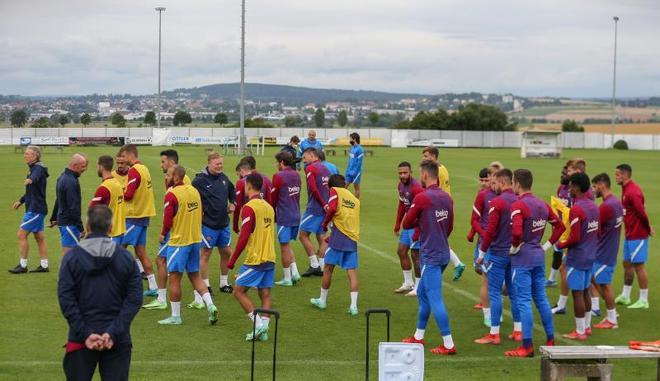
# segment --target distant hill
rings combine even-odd
[[[392,101],[404,98],[425,98],[430,96],[421,94],[391,93],[374,91],[358,90],[325,89],[254,83],[245,83],[245,98],[254,101],[273,101],[284,102],[288,104],[319,103],[349,101],[355,102],[364,101]],[[172,97],[179,93],[189,94],[193,98],[201,98],[204,94],[210,99],[237,100],[240,95],[240,83],[229,83],[227,84],[217,84],[185,89],[177,89],[162,93],[168,97]]]

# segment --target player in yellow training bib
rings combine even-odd
[[[117,244],[121,244],[126,229],[125,222],[125,211],[123,199],[123,190],[120,182],[112,175],[113,161],[113,157],[106,155],[98,157],[97,166],[97,174],[102,178],[102,182],[96,190],[94,196],[89,205],[89,209],[97,205],[107,205],[112,212],[112,225],[110,235],[111,239]]]

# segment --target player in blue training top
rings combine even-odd
[[[429,316],[432,311],[443,338],[443,344],[431,350],[432,353],[442,355],[456,355],[456,350],[451,333],[448,315],[443,301],[442,290],[442,274],[449,262],[449,251],[448,238],[452,231],[454,218],[453,201],[449,195],[438,187],[438,164],[430,160],[423,160],[420,165],[420,180],[427,188],[415,197],[411,206],[404,218],[403,229],[410,229],[419,227],[420,232],[422,273],[417,293],[419,303],[417,325],[414,335],[403,340],[403,342],[424,344],[424,335]]]
[[[512,241],[510,250],[512,269],[512,281],[522,322],[522,346],[504,353],[510,357],[534,357],[534,351],[532,340],[534,316],[532,306],[532,299],[537,308],[547,337],[546,346],[554,346],[554,334],[553,317],[545,289],[545,250],[558,241],[561,234],[565,231],[565,227],[549,205],[532,194],[533,175],[528,169],[519,169],[514,172],[513,183],[513,188],[519,199],[511,204],[511,225]],[[552,234],[548,241],[542,247],[541,243],[547,223],[553,225]]]
[[[364,155],[364,151],[360,143],[360,136],[357,132],[350,133],[350,142],[351,146],[349,156],[349,160],[346,171],[346,178],[347,184],[353,184],[354,188],[354,194],[358,199],[360,196],[360,185],[362,177],[362,168]]]
[[[315,148],[318,152],[323,151],[323,145],[320,141],[316,139],[316,134],[315,130],[308,130],[308,137],[301,142],[298,146],[298,152],[297,150],[299,162],[302,161],[304,151],[309,148]],[[303,168],[307,168],[307,164],[303,162]]]
[[[330,162],[326,160],[326,156],[324,152],[322,151],[317,151],[318,154],[320,162],[327,168],[331,175],[340,174],[340,172],[338,168],[335,164]]]

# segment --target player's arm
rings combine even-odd
[[[123,302],[118,314],[106,331],[110,336],[114,343],[117,343],[117,338],[129,332],[130,326],[131,323],[141,308],[143,299],[142,286],[142,281],[139,270],[135,261],[131,261],[130,265],[132,270],[127,281],[126,297]]]
[[[449,237],[453,231],[454,223],[454,206],[453,199],[450,198],[449,217],[449,223],[447,233],[447,237]]]
[[[173,220],[178,210],[178,201],[176,197],[172,192],[168,192],[165,196],[164,201],[163,222],[162,226],[161,235],[163,238],[169,233],[171,229],[173,224]]]
[[[402,225],[404,229],[409,229],[417,227],[419,223],[419,218],[426,203],[427,205],[425,196],[422,194],[415,197],[408,211],[405,215],[403,221]]]
[[[335,189],[330,189],[329,198],[327,206],[328,206],[322,226],[323,230],[325,231],[327,230],[327,226],[332,219],[336,213],[338,206],[338,197],[337,193]]]
[[[557,243],[564,232],[565,232],[566,228],[564,224],[561,219],[552,209],[547,203],[546,205],[548,212],[548,222],[552,227],[552,233],[549,239],[543,246],[544,251]]]
[[[488,212],[488,224],[485,235],[482,238],[482,243],[479,252],[479,258],[483,259],[490,246],[496,235],[498,226],[499,226],[501,214],[503,208],[502,201],[496,198],[491,203],[491,207]]]
[[[277,173],[273,175],[272,183],[272,187],[270,191],[270,198],[271,204],[275,212],[276,215],[277,213],[277,208],[279,201],[279,189],[283,186],[283,182],[280,176],[279,177]]]
[[[512,226],[511,230],[512,234],[512,242],[510,252],[511,255],[514,255],[518,253],[522,244],[523,228],[524,220],[527,215],[525,205],[519,201],[515,201],[511,207],[511,220]]]
[[[264,197],[265,201],[269,203],[271,206],[275,206],[272,202],[272,186],[273,188],[272,182],[268,178],[264,176],[263,178],[264,192]]]
[[[227,190],[228,198],[230,203],[235,205],[236,203],[236,192],[235,186],[229,179],[229,178],[225,176],[225,180],[227,184]]]
[[[398,234],[399,233],[404,216],[405,212],[405,205],[400,199],[399,201],[396,216],[395,224],[394,228],[394,232]]]
[[[94,333],[85,320],[81,312],[78,302],[78,298],[76,288],[75,277],[73,273],[74,269],[69,264],[71,256],[65,256],[62,261],[59,276],[58,287],[57,291],[60,308],[62,312],[73,332],[84,340],[90,335]]]
[[[605,232],[603,230],[604,225],[605,227],[605,223],[613,218],[614,218],[614,213],[611,207],[610,207],[605,203],[604,202],[600,204],[599,209],[599,227],[598,234],[599,240]]]
[[[239,181],[236,186],[235,197],[236,206],[233,213],[233,229],[235,233],[239,233],[239,225],[241,210],[244,204],[244,191],[245,181]]]
[[[309,167],[306,170],[306,175],[308,190],[309,188],[313,198],[322,206],[326,204],[326,201],[322,197],[316,183],[316,176],[319,175],[316,167],[307,166]]]
[[[649,218],[646,212],[643,197],[641,193],[635,192],[631,196],[633,207],[640,221],[644,227],[647,231],[652,232],[652,229],[650,223]]]
[[[111,192],[104,186],[102,185],[97,188],[91,201],[90,200],[89,209],[97,205],[109,205],[111,197]]]
[[[57,196],[57,190],[56,193],[56,198],[53,207],[52,213],[50,219],[49,219],[51,227],[57,224],[57,216],[59,209],[59,199]]]
[[[482,215],[483,211],[484,200],[485,194],[482,192],[478,192],[478,193],[473,204],[472,212],[471,217],[471,229],[472,227],[471,233],[474,232],[478,233],[482,238],[485,234],[485,232],[481,226],[480,221],[479,221]],[[467,240],[472,241],[471,238]]]
[[[568,239],[555,245],[560,250],[576,245],[580,241],[581,237],[581,226],[582,222],[586,219],[586,216],[582,209],[577,205],[575,205],[570,209],[569,216],[570,226],[571,230]]]
[[[135,193],[139,186],[141,182],[141,177],[139,173],[135,168],[131,167],[128,172],[127,176],[128,176],[126,189],[124,193],[124,200],[129,201],[134,197]]]
[[[255,220],[255,215],[253,210],[248,206],[244,206],[241,211],[241,226],[237,244],[231,257],[227,265],[230,270],[234,268],[235,263],[239,257],[246,246],[250,236],[254,231],[256,225]]]

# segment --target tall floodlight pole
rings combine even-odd
[[[159,23],[158,46],[158,87],[156,116],[157,122],[157,127],[160,128],[160,122],[161,118],[160,114],[161,104],[161,37],[162,13],[167,8],[163,7],[156,7],[155,9],[159,14]]]
[[[244,89],[245,73],[245,0],[242,0],[241,11],[241,69],[240,92],[240,116],[239,125],[240,129],[239,144],[239,152],[242,154],[245,150],[246,145],[245,130],[244,132],[245,126],[244,127],[245,119],[245,111],[244,107],[245,99]]]
[[[612,98],[612,116],[611,125],[612,147],[614,144],[615,125],[617,116],[616,109],[616,75],[617,53],[617,45],[618,29],[618,25],[619,17],[615,16],[613,17],[615,29],[614,30],[614,47],[613,70]]]

